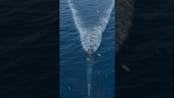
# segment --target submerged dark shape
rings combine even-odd
[[[93,50],[92,49],[88,49],[88,53],[87,51],[88,57],[88,61],[92,61],[93,59],[93,55],[92,57],[93,53]]]
[[[134,7],[133,9],[134,1],[136,0],[116,0],[116,51],[117,53],[119,49],[121,44],[123,44],[123,43],[127,36],[132,22],[133,13]]]

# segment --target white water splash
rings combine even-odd
[[[102,34],[104,31],[109,21],[112,11],[113,7],[114,9],[114,4],[115,4],[114,0],[112,0],[112,1],[111,5],[107,8],[106,8],[104,13],[105,13],[104,15],[100,17],[100,21],[99,22],[98,21],[96,25],[91,28],[85,28],[84,23],[82,19],[79,14],[78,10],[76,9],[74,4],[73,3],[74,0],[68,0],[68,3],[70,8],[72,12],[73,19],[76,27],[78,30],[80,34],[80,38],[83,49],[87,52],[92,49],[93,53],[97,50],[100,45],[102,38]]]

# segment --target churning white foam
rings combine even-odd
[[[104,15],[100,17],[100,21],[95,26],[91,28],[85,28],[83,21],[79,14],[77,8],[76,10],[74,3],[73,5],[73,0],[68,0],[68,3],[71,10],[74,22],[74,23],[80,34],[80,38],[82,46],[84,49],[84,50],[88,52],[90,48],[94,53],[97,50],[100,45],[102,38],[102,34],[104,31],[109,21],[112,11],[112,10],[114,7],[115,1],[113,0],[112,1],[111,5],[107,8],[106,9],[104,13],[105,13]]]

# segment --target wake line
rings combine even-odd
[[[91,94],[91,89],[92,87],[91,82],[92,76],[92,72],[93,68],[92,70],[93,62],[89,62],[87,65],[87,92],[88,98],[90,98]]]
[[[83,49],[87,52],[88,52],[90,48],[94,53],[97,50],[100,45],[102,38],[102,34],[104,31],[109,21],[112,11],[112,10],[114,7],[114,0],[112,0],[112,2],[110,6],[106,9],[105,14],[106,15],[103,15],[100,19],[100,20],[97,25],[96,25],[92,28],[85,28],[83,21],[78,12],[79,11],[75,9],[75,5],[73,4],[73,0],[68,0],[68,3],[72,13],[73,18],[75,25],[78,30],[80,34],[80,38]]]
[[[90,59],[89,57],[89,62],[87,64],[87,92],[88,98],[90,98],[91,94],[92,84],[91,85],[92,77],[92,66],[94,65],[93,63],[92,54],[96,52],[99,47],[101,43],[102,38],[102,34],[104,31],[109,21],[112,11],[113,7],[114,9],[115,0],[112,0],[112,2],[110,6],[106,9],[104,13],[106,13],[101,17],[99,22],[96,23],[98,24],[91,28],[86,28],[84,23],[83,22],[83,21],[78,12],[79,11],[75,9],[75,5],[73,4],[73,0],[68,0],[68,3],[71,10],[74,22],[75,25],[77,29],[80,34],[80,40],[83,48],[91,57]],[[91,51],[93,52],[89,52],[89,50]],[[98,11],[97,12],[98,14]]]

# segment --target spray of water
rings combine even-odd
[[[109,7],[108,7],[103,11],[106,11],[102,13],[105,13],[100,17],[100,21],[96,22],[96,25],[90,28],[85,27],[84,21],[82,19],[78,11],[75,6],[76,6],[73,2],[75,1],[73,0],[68,0],[68,4],[72,13],[73,18],[74,22],[75,25],[80,35],[80,38],[83,49],[87,52],[89,52],[89,50],[92,50],[94,54],[94,52],[96,52],[100,45],[102,40],[102,34],[104,31],[109,21],[112,11],[113,7],[114,9],[115,0],[112,0],[112,3],[110,3]],[[88,91],[87,95],[88,93],[88,98],[90,98],[91,94],[91,89],[92,85],[91,87],[92,73],[92,67],[93,63],[89,62],[88,61],[87,68],[87,86],[88,90],[86,91]],[[97,12],[98,14],[98,11]]]
[[[75,25],[78,30],[80,34],[80,38],[82,46],[84,49],[84,50],[88,52],[89,49],[92,49],[94,53],[97,50],[100,45],[102,38],[102,34],[106,27],[109,21],[112,10],[114,7],[114,0],[112,0],[112,2],[110,6],[105,11],[105,15],[104,15],[100,17],[100,21],[92,28],[85,28],[83,21],[79,14],[77,9],[75,9],[75,5],[73,4],[73,0],[68,0],[68,3],[70,8],[72,12],[73,18]],[[92,38],[92,42],[91,40]]]

